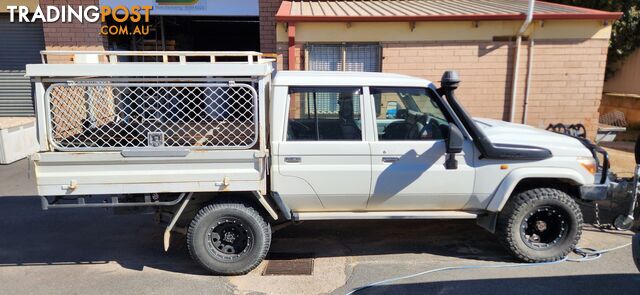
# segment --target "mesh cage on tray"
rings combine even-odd
[[[126,83],[116,84],[108,83],[74,84],[59,83],[51,85],[47,92],[49,106],[51,143],[59,150],[118,150],[130,148],[171,147],[202,149],[231,149],[250,148],[257,142],[257,94],[252,86],[245,84],[187,84],[183,83],[133,84]]]

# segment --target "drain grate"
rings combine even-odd
[[[311,275],[313,271],[313,254],[309,253],[270,253],[267,257],[267,264],[262,274],[263,276],[272,275]]]

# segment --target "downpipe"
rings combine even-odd
[[[522,36],[525,32],[532,21],[534,10],[535,0],[529,0],[527,12],[526,17],[524,22],[517,33],[514,64],[513,69],[513,74],[511,92],[511,98],[510,113],[509,122],[515,122],[515,112],[516,108],[515,104],[516,102],[518,79],[519,71],[520,55],[520,51],[522,40]]]
[[[527,63],[527,76],[526,80],[524,98],[524,102],[522,124],[527,124],[528,107],[529,101],[532,72],[533,61],[534,53],[534,49],[535,43],[532,36],[530,36],[530,40],[528,56]]]

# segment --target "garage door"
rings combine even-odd
[[[39,51],[44,49],[44,40],[42,27],[42,23],[10,23],[8,14],[0,14],[0,32],[2,32],[2,41],[0,41],[0,116],[4,117],[11,116],[34,116],[33,94],[32,85],[28,79],[24,77],[25,73],[25,64],[41,62]]]

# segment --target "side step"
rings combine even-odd
[[[59,200],[67,200],[62,198],[65,196],[53,196],[53,201],[51,201],[45,196],[40,196],[42,209],[43,210],[62,208],[104,208],[125,207],[148,206],[173,206],[181,202],[188,193],[181,193],[179,196],[172,200],[168,201],[164,201],[154,200],[150,194],[144,194],[144,201],[130,202],[121,202],[117,196],[107,197],[102,198],[98,197],[94,198],[82,196],[77,197],[71,196],[67,203],[58,203]],[[87,202],[87,199],[95,199],[103,202],[95,202],[91,203]]]
[[[354,219],[354,220],[361,219],[477,219],[477,214],[476,213],[464,211],[372,211],[370,212],[293,212],[293,220],[330,220],[339,219],[343,220]]]

